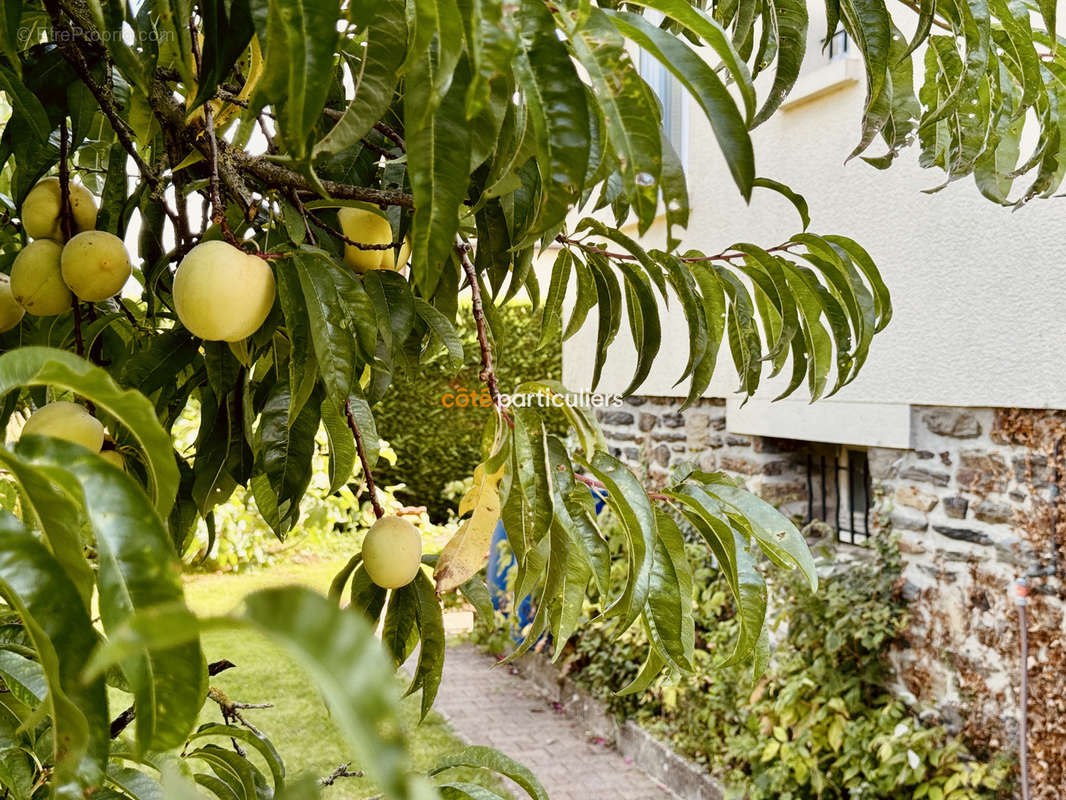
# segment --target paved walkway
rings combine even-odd
[[[530,768],[543,784],[552,800],[672,800],[676,796],[657,784],[636,767],[630,764],[612,747],[600,743],[582,730],[580,724],[558,710],[529,683],[513,673],[509,665],[494,666],[494,659],[466,643],[448,646],[442,685],[434,708],[445,716],[460,737],[473,743],[493,746]],[[526,794],[515,786],[512,791],[517,799],[526,800]]]

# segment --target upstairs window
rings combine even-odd
[[[835,61],[847,57],[851,48],[850,40],[845,30],[839,29],[830,39],[828,45],[825,51],[829,61]]]
[[[687,115],[685,90],[673,74],[649,54],[642,50],[639,55],[638,67],[641,76],[653,90],[659,100],[664,131],[667,137],[681,161],[683,167],[687,166]]]

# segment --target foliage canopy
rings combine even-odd
[[[634,692],[664,669],[691,671],[694,645],[689,566],[677,519],[697,529],[722,571],[741,618],[731,662],[766,659],[766,590],[760,557],[816,582],[807,546],[789,520],[721,475],[684,471],[653,495],[610,453],[586,407],[504,409],[491,355],[503,305],[523,291],[540,307],[544,336],[571,336],[597,311],[595,384],[623,319],[639,356],[630,389],[639,388],[662,344],[660,307],[670,298],[687,320],[689,401],[703,394],[719,362],[731,362],[745,395],[788,366],[788,395],[803,386],[814,400],[853,380],[891,314],[890,298],[871,256],[850,238],[808,232],[806,200],[758,170],[749,131],[772,115],[796,81],[805,53],[809,12],[803,0],[644,1],[524,0],[5,0],[0,16],[0,88],[10,108],[0,140],[0,265],[6,273],[29,246],[26,199],[40,178],[58,173],[57,239],[74,233],[71,176],[100,198],[96,229],[138,241],[131,263],[137,291],[49,316],[25,315],[0,336],[3,420],[61,394],[74,394],[104,422],[126,468],[67,442],[31,435],[0,453],[18,492],[15,515],[0,518],[0,591],[7,603],[0,649],[0,782],[13,797],[66,796],[181,796],[191,778],[218,797],[303,796],[316,786],[288,781],[274,748],[248,728],[211,726],[190,735],[209,683],[197,635],[206,625],[264,628],[306,665],[373,778],[389,798],[434,797],[426,777],[409,775],[392,709],[392,668],[421,646],[413,683],[428,710],[439,685],[444,642],[438,593],[458,586],[481,608],[486,594],[477,576],[494,523],[502,517],[519,564],[518,591],[539,599],[523,650],[547,631],[562,639],[576,628],[589,591],[619,632],[640,623],[650,646]],[[349,598],[347,611],[305,590],[254,595],[238,616],[198,621],[184,609],[176,573],[195,525],[241,486],[250,488],[262,517],[281,538],[298,523],[320,426],[328,434],[332,488],[360,478],[371,490],[378,443],[372,410],[401,374],[463,359],[455,324],[461,293],[470,292],[484,382],[495,407],[471,490],[459,506],[470,517],[430,572],[390,594],[370,583],[356,553],[330,595]],[[1060,100],[1066,73],[1055,35],[1055,1],[947,0],[887,5],[885,0],[827,0],[828,34],[842,25],[862,52],[869,91],[856,156],[882,137],[888,153],[864,158],[882,168],[916,138],[922,164],[955,179],[968,175],[996,202],[1017,203],[1055,192],[1063,176]],[[738,192],[777,191],[794,203],[803,229],[786,242],[736,245],[717,255],[678,250],[690,207],[684,172],[662,129],[659,104],[632,57],[638,47],[665,66],[706,116]],[[182,325],[174,269],[198,244],[220,239],[259,258],[220,259],[217,270],[256,265],[260,292],[276,284],[276,300],[258,331],[238,342],[201,341]],[[624,534],[628,569],[619,591],[609,592],[606,548],[585,483],[601,486]],[[440,765],[473,764],[509,773],[536,799],[544,795],[536,780],[499,755],[476,747]],[[337,210],[355,208],[387,222],[387,235],[352,239]],[[188,408],[199,409],[201,428],[191,451],[173,449],[171,430]],[[662,215],[669,230],[666,249],[646,249],[621,229],[644,233]],[[269,776],[240,754],[202,741],[219,736],[244,740],[264,758]],[[567,390],[532,374],[516,392],[552,400]],[[533,266],[538,250],[558,251],[543,293]],[[547,413],[564,415],[576,446],[548,432]],[[115,717],[107,686],[130,693],[133,711]],[[236,313],[241,292],[219,290],[217,314]],[[772,68],[772,87],[758,98],[753,79]],[[383,618],[385,654],[371,633]],[[456,783],[440,796],[471,797]],[[226,722],[241,721],[223,701]]]

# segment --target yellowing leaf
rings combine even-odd
[[[828,731],[827,738],[830,745],[835,752],[839,752],[843,742],[844,728],[844,723],[842,718],[838,716],[833,721]]]
[[[767,762],[773,759],[777,754],[780,748],[780,743],[776,740],[771,740],[766,745],[761,756],[761,762]]]
[[[479,570],[486,558],[491,541],[492,533],[500,517],[501,507],[498,486],[503,474],[503,466],[496,473],[486,473],[483,463],[475,469],[473,485],[459,503],[459,516],[472,512],[470,518],[464,522],[453,538],[446,544],[440,555],[434,574],[437,592],[442,593],[455,588],[465,582]]]

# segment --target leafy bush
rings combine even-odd
[[[619,715],[632,718],[726,781],[732,796],[755,800],[817,798],[933,798],[955,800],[1009,796],[1006,761],[976,762],[958,739],[949,736],[942,727],[923,724],[907,706],[887,691],[893,675],[885,651],[907,624],[907,610],[898,592],[899,556],[894,547],[884,544],[875,559],[833,570],[814,594],[797,579],[774,587],[778,641],[769,669],[754,685],[741,668],[715,668],[729,653],[739,628],[728,588],[720,572],[707,562],[693,574],[697,642],[695,675],[678,680],[660,679],[643,693],[621,696],[614,693],[637,675],[647,646],[642,630],[635,628],[615,639],[607,626],[591,625],[569,644],[568,667],[572,676]]]
[[[474,324],[469,314],[459,314],[458,331],[463,341],[464,366],[457,372],[442,362],[422,366],[416,374],[397,377],[395,389],[373,409],[380,436],[389,441],[397,454],[399,466],[381,469],[379,480],[385,484],[404,482],[400,497],[412,504],[426,506],[432,519],[444,520],[453,506],[443,495],[447,483],[468,477],[480,459],[481,439],[486,422],[492,413],[490,406],[460,405],[472,398],[479,399],[484,389],[479,379],[480,355]],[[512,302],[497,309],[493,329],[498,338],[494,351],[497,355],[496,369],[502,392],[511,392],[521,381],[544,378],[561,379],[561,347],[557,338],[538,349],[540,336],[539,317],[528,302]],[[456,406],[445,407],[441,401],[446,396],[456,399]]]
[[[214,507],[210,525],[203,519],[199,520],[194,538],[186,555],[186,569],[206,571],[238,571],[250,567],[268,566],[276,562],[280,555],[307,554],[317,558],[348,556],[360,547],[363,537],[376,518],[365,489],[357,496],[362,479],[359,464],[354,465],[352,480],[334,492],[330,491],[328,447],[325,432],[320,430],[316,438],[312,475],[302,503],[299,522],[284,542],[279,542],[259,513],[252,492],[238,486],[228,500]],[[413,514],[407,509],[408,518],[422,531],[425,553],[437,553],[459,525],[453,518],[440,524],[432,523],[425,513]],[[191,444],[200,422],[197,404],[190,404],[175,427],[179,445]],[[379,500],[387,513],[398,513],[406,504],[395,496],[401,485],[378,485]],[[380,443],[380,464],[396,465],[396,454],[386,441]],[[4,485],[0,483],[0,507],[8,508],[2,501]]]

